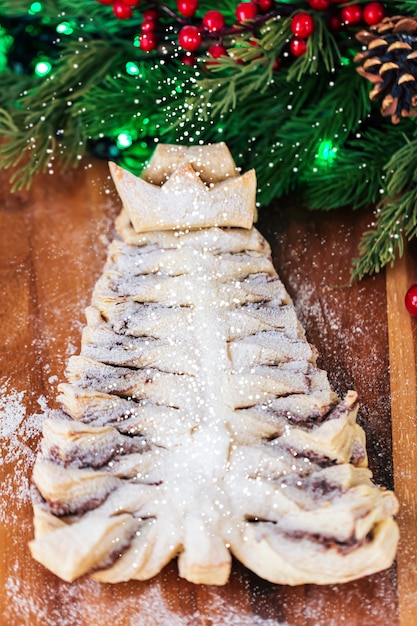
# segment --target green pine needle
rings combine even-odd
[[[75,105],[97,80],[106,75],[110,68],[117,58],[110,44],[97,41],[85,46],[70,40],[56,65],[52,74],[44,80],[33,81],[30,89],[22,93],[16,105],[6,110],[0,110],[0,133],[5,135],[10,139],[0,147],[0,160],[5,169],[11,167],[16,168],[22,161],[23,155],[28,156],[28,164],[14,171],[12,178],[13,190],[29,187],[36,171],[44,171],[53,167],[53,161],[58,158],[62,167],[75,166],[86,150],[86,131],[80,119],[80,111]],[[74,72],[74,65],[78,68],[79,72]],[[13,119],[13,130],[10,124]]]
[[[404,250],[404,211],[409,207],[412,202],[416,203],[417,199],[417,192],[408,192],[402,202],[389,203],[380,206],[376,213],[376,217],[375,228],[364,233],[359,246],[359,250],[360,258],[354,259],[351,277],[352,280],[362,279],[365,275],[377,273],[387,265],[393,265],[397,256],[402,257]]]
[[[405,135],[401,135],[403,145],[396,150],[384,168],[385,172],[384,180],[386,195],[378,206],[375,227],[363,235],[359,249],[360,257],[354,260],[352,279],[361,278],[366,274],[378,272],[387,264],[393,264],[397,256],[402,256],[404,248],[404,241],[414,239],[417,235],[417,139],[408,140]],[[413,127],[411,134],[416,135],[416,131]]]

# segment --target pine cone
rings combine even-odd
[[[384,116],[391,116],[391,120],[395,124],[399,123],[401,117],[417,116],[417,18],[398,16],[385,18],[378,24],[367,30],[363,30],[357,33],[356,37],[359,41],[367,46],[367,50],[356,55],[354,61],[363,64],[357,68],[358,73],[372,82],[374,86],[370,94],[371,100],[382,100],[381,111]]]

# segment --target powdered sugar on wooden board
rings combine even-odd
[[[8,380],[4,380],[0,385],[0,442],[1,446],[0,465],[4,466],[4,476],[0,492],[0,521],[4,523],[20,519],[20,509],[30,502],[30,474],[35,458],[36,448],[36,441],[41,430],[47,411],[46,399],[41,395],[37,400],[41,412],[28,416],[25,399],[29,392],[15,390]]]
[[[93,599],[101,596],[100,584],[90,580],[77,584],[62,584],[59,592],[59,601],[51,610],[51,599],[56,593],[56,587],[46,588],[41,596],[32,595],[33,589],[17,576],[9,576],[5,586],[7,594],[13,601],[13,611],[7,612],[5,616],[9,621],[8,626],[29,623],[35,614],[38,622],[44,626],[65,626],[111,624],[115,626],[218,626],[277,626],[277,621],[272,618],[257,616],[250,610],[246,611],[237,604],[230,603],[216,592],[208,592],[205,607],[197,608],[185,616],[181,608],[170,603],[161,580],[150,584],[138,583],[136,587],[137,593],[131,593],[121,601],[115,593],[114,603],[100,606]],[[216,616],[214,621],[209,615]]]
[[[26,392],[18,392],[14,390],[9,393],[7,383],[4,383],[2,387],[0,387],[0,413],[1,417],[0,426],[0,439],[7,439],[17,430],[25,416],[26,412],[26,409],[22,401]]]

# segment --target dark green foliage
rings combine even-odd
[[[13,169],[11,180],[14,189],[29,187],[36,172],[76,166],[86,152],[100,153],[101,143],[114,146],[120,132],[130,133],[133,145],[112,151],[115,159],[133,172],[140,173],[156,142],[187,143],[226,141],[241,169],[256,168],[259,189],[258,200],[265,207],[288,192],[296,192],[310,209],[331,210],[344,206],[377,208],[373,229],[364,235],[352,272],[353,279],[380,270],[402,252],[404,241],[417,236],[417,150],[416,127],[413,119],[404,119],[395,127],[369,99],[370,84],[357,74],[353,58],[360,49],[353,29],[344,29],[336,35],[328,30],[324,13],[311,11],[305,0],[277,4],[282,10],[279,16],[263,19],[255,29],[244,28],[238,33],[229,28],[223,40],[230,54],[213,62],[203,49],[197,66],[184,66],[176,40],[180,23],[175,16],[176,1],[170,0],[161,14],[161,28],[166,30],[163,46],[151,53],[143,53],[135,43],[142,19],[141,13],[155,3],[142,1],[130,20],[116,20],[110,7],[93,0],[43,0],[41,14],[29,15],[30,1],[0,1],[0,39],[6,42],[0,52],[9,62],[0,75],[0,133],[6,140],[0,146],[0,167]],[[300,9],[312,13],[316,25],[305,56],[295,59],[288,52],[291,16]],[[224,0],[213,5],[212,0],[201,0],[195,24],[209,8],[222,9],[229,27],[234,23],[235,0]],[[35,76],[34,67],[40,56],[39,42],[42,32],[50,34],[43,52],[53,68],[45,78]],[[384,3],[392,14],[415,15],[417,2],[388,2]],[[65,19],[73,29],[69,35],[54,36],[56,26]],[[27,50],[26,66],[19,70],[19,64],[11,60]],[[18,52],[10,44],[26,36]],[[134,71],[127,71],[128,64],[134,64]]]

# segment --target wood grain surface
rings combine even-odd
[[[107,626],[413,626],[417,612],[417,508],[415,486],[417,473],[416,368],[416,323],[403,309],[405,288],[417,280],[417,264],[412,249],[393,269],[349,287],[350,264],[370,214],[347,211],[308,213],[291,200],[262,211],[258,227],[272,245],[275,266],[294,300],[300,320],[321,355],[319,364],[327,370],[335,390],[342,394],[349,388],[357,389],[361,402],[359,420],[366,432],[370,466],[377,483],[396,490],[401,506],[399,517],[401,539],[397,562],[388,570],[345,585],[288,587],[273,585],[262,580],[235,562],[230,582],[224,587],[196,586],[178,577],[175,561],[151,581],[105,585],[86,579],[70,584],[61,581],[32,560],[26,543],[33,537],[30,498],[30,478],[44,411],[54,409],[57,384],[62,381],[68,356],[79,351],[84,315],[94,284],[102,270],[108,242],[113,235],[113,221],[120,208],[105,163],[95,162],[65,174],[38,178],[30,192],[11,194],[4,171],[0,176],[0,476],[0,626],[71,626],[94,625]]]

